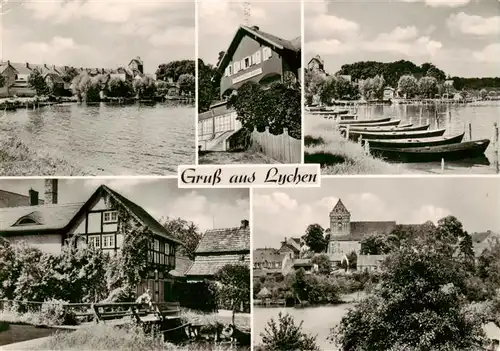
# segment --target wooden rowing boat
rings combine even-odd
[[[357,116],[358,115],[350,114],[344,114],[336,115],[326,114],[322,116],[325,119],[339,119],[342,121],[349,121],[356,120]]]
[[[349,111],[347,110],[335,110],[322,109],[318,110],[311,110],[307,111],[311,114],[316,115],[343,115],[348,114]]]
[[[363,132],[349,131],[349,139],[358,140],[361,136],[363,140],[377,139],[381,139],[385,140],[390,139],[410,139],[441,136],[445,133],[445,129],[430,130],[418,131],[404,131],[378,132]]]
[[[482,156],[491,142],[487,139],[481,139],[483,140],[472,141],[452,144],[448,145],[430,146],[403,148],[394,148],[376,147],[370,148],[371,153],[392,161],[407,162],[428,162],[439,161],[443,159],[447,161],[464,159]]]
[[[465,133],[457,135],[448,137],[433,137],[413,139],[405,139],[387,140],[373,139],[368,141],[370,147],[404,148],[431,146],[447,145],[461,142],[463,138]]]
[[[416,126],[411,125],[413,124],[404,124],[404,125],[384,127],[385,126],[377,127],[355,127],[349,128],[349,131],[356,132],[380,132],[401,131],[417,131],[428,130],[431,124]]]
[[[400,120],[389,120],[391,121],[380,122],[368,124],[362,124],[364,123],[356,124],[351,124],[347,125],[341,124],[339,122],[339,128],[344,129],[348,127],[351,129],[352,128],[372,127],[385,127],[398,126],[400,122]]]
[[[385,117],[387,118],[370,119],[366,120],[353,120],[339,121],[338,123],[341,125],[345,125],[364,124],[368,124],[372,125],[375,123],[387,122],[391,121],[391,118],[389,117]],[[398,125],[400,121],[398,120]]]

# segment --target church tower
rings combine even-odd
[[[350,235],[350,212],[346,208],[340,199],[339,199],[337,203],[334,207],[330,213],[330,240],[335,240],[335,236]]]

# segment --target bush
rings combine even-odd
[[[262,341],[261,347],[265,350],[273,351],[284,350],[282,351],[297,350],[304,350],[319,351],[320,349],[316,342],[316,336],[312,336],[302,332],[302,322],[297,326],[294,321],[294,318],[288,314],[284,315],[280,312],[278,316],[279,326],[273,318],[267,324],[264,333],[261,333]]]

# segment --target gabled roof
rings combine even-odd
[[[250,253],[244,254],[233,254],[201,256],[197,256],[193,264],[185,274],[187,276],[205,277],[209,277],[214,275],[222,268],[227,265],[244,265],[248,266],[250,263]]]
[[[342,202],[340,198],[337,203],[331,211],[330,214],[350,214],[350,213]]]
[[[85,203],[65,204],[57,204],[19,207],[0,209],[0,233],[7,235],[15,235],[20,232],[22,233],[50,231],[60,233],[66,232],[103,192],[109,194],[113,199],[119,203],[142,225],[146,226],[155,234],[163,237],[179,244],[182,244],[179,240],[172,236],[163,226],[141,207],[105,185],[101,185]],[[14,225],[24,218],[28,218],[35,219],[35,223],[28,225]]]
[[[10,62],[11,66],[18,72],[18,74],[24,75],[28,75],[32,73],[32,71],[30,68],[26,67],[26,63],[20,63]],[[31,68],[31,65],[30,66]]]
[[[260,30],[256,26],[251,27],[240,25],[223,57],[220,61],[217,70],[220,72],[224,70],[233,55],[241,40],[245,36],[249,36],[264,45],[272,47],[277,51],[288,51],[297,53],[301,51],[301,38],[299,37],[289,40],[284,39]]]
[[[250,251],[250,232],[249,227],[242,228],[240,227],[236,227],[232,228],[214,229],[205,232],[198,245],[194,253],[199,254],[233,252]]]
[[[282,262],[284,258],[287,254],[285,253],[280,253],[277,249],[271,248],[266,248],[262,249],[263,248],[254,250],[253,255],[253,261],[254,263],[265,262]]]
[[[155,219],[146,211],[140,206],[123,196],[115,191],[104,185],[101,185],[100,189],[101,188],[108,192],[112,196],[134,216],[136,220],[140,222],[143,225],[148,227],[153,233],[166,238],[179,244],[183,243],[173,236]]]
[[[175,260],[175,269],[169,272],[170,275],[177,277],[183,277],[191,267],[192,266],[194,261],[190,260],[188,257],[176,255]]]
[[[317,56],[312,57],[308,63],[308,64],[312,62],[313,61],[315,61],[322,65],[324,64],[324,63],[320,56],[319,55],[315,55]]]

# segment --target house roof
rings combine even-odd
[[[271,292],[265,287],[263,287],[257,294],[258,297],[266,297],[271,295]]]
[[[75,203],[73,204],[66,204],[27,206],[7,208],[0,209],[0,233],[4,233],[8,235],[15,235],[20,232],[23,233],[33,231],[37,232],[50,230],[57,231],[66,227],[76,215],[85,203]],[[24,218],[33,220],[35,223],[28,225],[15,225]]]
[[[163,226],[146,211],[140,206],[123,196],[115,191],[104,185],[101,185],[101,188],[105,190],[110,194],[134,215],[139,222],[143,225],[147,226],[152,232],[156,234],[164,237],[179,244],[182,244],[182,242],[169,233]]]
[[[340,241],[360,241],[366,236],[377,234],[387,234],[391,232],[396,226],[396,221],[362,221],[358,222],[350,222],[350,235],[335,236],[331,236],[331,240]]]
[[[0,209],[0,233],[10,234],[46,231],[61,231],[67,229],[81,214],[102,192],[106,192],[130,212],[138,222],[147,227],[155,234],[166,238],[179,244],[182,244],[179,240],[172,236],[163,226],[141,207],[115,191],[102,184],[85,203],[63,204],[56,204],[8,208]],[[36,223],[29,225],[14,225],[24,218],[30,219]]]
[[[189,277],[189,276],[204,277],[209,277],[215,275],[220,269],[229,264],[234,265],[240,264],[245,265],[250,265],[250,253],[246,254],[227,254],[219,255],[197,256],[193,264],[188,270],[185,275]]]
[[[3,190],[0,189],[0,208],[11,207],[27,206],[30,204],[30,200],[29,196],[11,192]],[[40,205],[44,204],[44,200],[38,199]]]
[[[301,38],[299,37],[289,40],[284,39],[263,31],[254,26],[252,27],[240,25],[235,34],[228,48],[223,57],[220,61],[217,70],[220,72],[225,70],[241,40],[245,36],[249,36],[261,43],[275,48],[275,50],[295,52],[297,53],[301,51]]]
[[[249,227],[244,228],[239,227],[214,229],[206,231],[199,243],[196,249],[195,253],[198,254],[214,253],[233,252],[247,251],[250,252],[250,232]]]
[[[324,63],[320,56],[318,55],[317,55],[315,56],[309,60],[308,64],[312,62],[313,61],[315,61],[321,64],[322,66]]]
[[[301,266],[313,266],[313,264],[310,259],[295,259],[293,265],[294,267]]]
[[[170,275],[177,277],[184,277],[188,270],[190,269],[194,262],[187,257],[183,256],[180,256],[176,255],[175,260],[175,269],[169,272]]]
[[[337,203],[333,208],[330,213],[331,214],[350,214],[350,213],[345,206],[341,200],[340,198]]]
[[[0,62],[0,74],[4,72],[9,66],[10,65],[6,62]],[[11,65],[10,67],[12,67]]]
[[[357,265],[360,266],[377,266],[388,256],[386,255],[359,255],[357,258]]]
[[[284,258],[287,254],[285,253],[280,253],[277,249],[271,248],[260,248],[253,251],[253,261],[254,263],[265,262],[282,262]]]
[[[26,67],[26,63],[21,63],[11,62],[10,64],[18,73],[19,74],[28,75],[32,73],[32,71],[30,68]],[[31,65],[30,66],[31,68]]]

